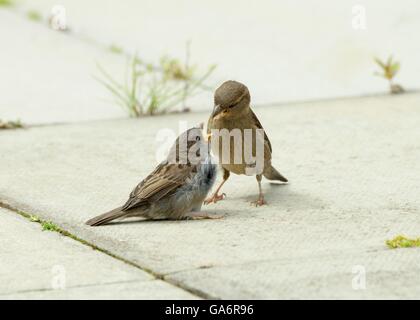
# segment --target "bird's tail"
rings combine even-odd
[[[283,176],[272,166],[269,166],[271,167],[265,169],[263,174],[265,178],[266,178],[269,180],[276,180],[284,182],[288,182],[288,179],[287,179]]]
[[[119,207],[115,209],[108,212],[95,217],[87,221],[86,224],[92,226],[98,226],[103,225],[111,221],[121,217],[127,214],[127,212],[121,210],[122,208],[123,207]]]

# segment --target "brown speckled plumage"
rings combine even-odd
[[[216,174],[216,165],[211,163],[211,159],[208,153],[202,154],[198,154],[198,158],[203,161],[198,163],[192,162],[186,156],[192,147],[197,145],[207,144],[201,132],[202,129],[193,128],[183,133],[175,142],[170,151],[167,159],[161,163],[142,181],[138,184],[130,194],[129,198],[124,205],[104,214],[98,216],[85,223],[91,226],[97,226],[105,224],[115,219],[131,217],[141,217],[149,219],[172,219],[219,218],[219,216],[211,216],[200,211],[202,203],[212,186],[214,182]],[[197,140],[189,141],[186,144],[187,147],[186,152],[180,152],[179,147],[179,142],[181,138],[186,140],[191,130],[199,130],[198,136]],[[178,163],[180,159],[185,159],[186,163]],[[175,158],[179,160],[175,164],[171,160]],[[202,150],[207,150],[206,146]]]
[[[212,129],[227,129],[230,131],[234,129],[240,129],[242,136],[242,162],[238,164],[234,163],[234,148],[232,147],[228,150],[230,159],[230,163],[221,163],[224,173],[224,178],[222,183],[217,189],[213,196],[206,200],[205,203],[217,202],[219,200],[223,199],[223,195],[219,195],[218,192],[223,184],[228,178],[231,172],[238,174],[245,174],[247,165],[244,156],[244,129],[253,129],[252,151],[255,156],[257,136],[255,133],[256,129],[263,129],[263,127],[250,106],[250,94],[248,88],[241,83],[234,81],[226,81],[215,91],[214,100],[215,107],[209,119],[207,129],[209,135]],[[287,179],[280,174],[271,164],[272,152],[272,145],[267,135],[264,130],[264,166],[262,174],[256,175],[259,187],[259,197],[255,204],[260,205],[264,204],[265,202],[261,188],[261,180],[263,176],[270,180],[275,180],[287,182]],[[219,144],[219,149],[213,148],[213,152],[222,160],[223,156],[222,144]],[[230,146],[234,145],[234,139],[232,136]]]

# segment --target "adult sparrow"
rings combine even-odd
[[[203,137],[202,126],[189,129],[179,136],[171,148],[167,158],[156,167],[154,171],[141,181],[131,193],[128,200],[124,205],[113,210],[93,218],[85,223],[91,226],[97,226],[105,224],[116,219],[132,217],[142,217],[148,219],[207,219],[220,218],[221,216],[209,214],[201,211],[201,205],[214,183],[217,172],[217,165],[212,163],[208,148],[208,143]]]
[[[257,117],[250,107],[250,94],[248,88],[243,84],[236,81],[226,81],[215,91],[214,100],[214,109],[208,121],[207,132],[212,140],[211,146],[214,153],[219,156],[219,160],[223,169],[223,180],[211,197],[205,200],[204,204],[214,203],[224,198],[225,194],[219,194],[220,189],[229,177],[231,172],[241,175],[241,174],[254,175],[247,170],[253,166],[247,160],[248,158],[245,153],[245,149],[252,150],[253,157],[258,150],[257,142],[261,143],[261,147],[263,158],[261,162],[260,171],[255,173],[258,184],[259,192],[259,196],[257,200],[252,203],[258,206],[266,204],[261,185],[262,175],[269,180],[276,180],[284,182],[289,181],[284,177],[271,165],[272,151],[272,147],[269,139]],[[227,149],[223,145],[213,142],[215,132],[221,132],[223,128],[229,135],[231,141]],[[240,142],[236,141],[235,136],[231,134],[236,131],[239,134]],[[239,156],[239,161],[235,161],[235,152],[237,157]],[[225,164],[222,159],[228,159]],[[224,135],[218,135],[224,139]],[[251,135],[246,134],[247,130]]]

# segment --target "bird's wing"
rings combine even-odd
[[[264,131],[264,139],[267,144],[268,144],[270,152],[272,152],[272,148],[271,143],[266,133],[259,120],[253,111],[251,109],[251,113],[253,120],[253,121],[255,125],[258,129],[263,129]]]
[[[132,191],[128,200],[122,208],[123,211],[125,211],[147,203],[158,201],[164,196],[172,194],[181,186],[182,186],[195,170],[195,166],[183,164],[169,164],[165,162],[158,165],[156,169],[148,176]]]

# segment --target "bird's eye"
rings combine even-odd
[[[196,139],[196,141],[200,141],[201,140],[200,136],[197,136]]]

